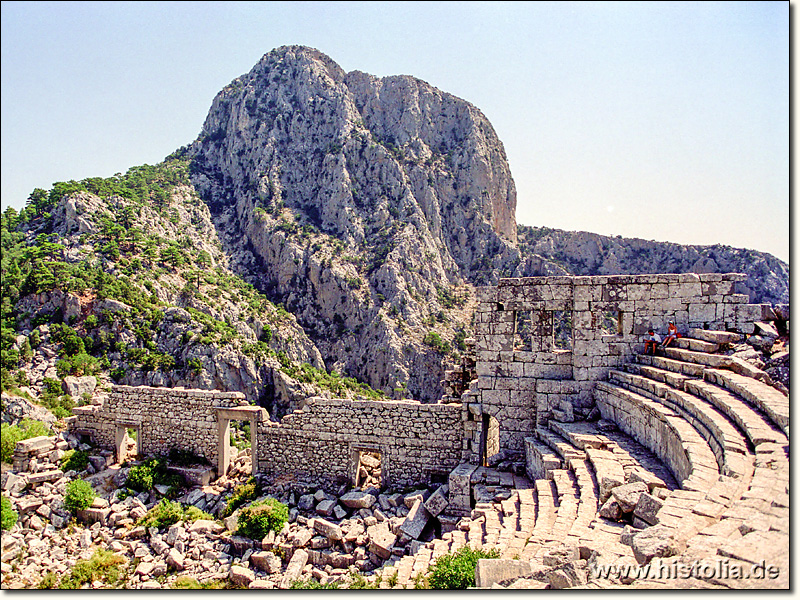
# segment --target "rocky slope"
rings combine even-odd
[[[215,99],[200,136],[186,152],[194,161],[193,181],[209,208],[235,265],[258,287],[286,303],[320,349],[326,364],[352,374],[384,392],[404,388],[414,397],[430,401],[441,397],[441,353],[423,341],[432,333],[451,341],[455,327],[469,325],[462,315],[451,314],[459,285],[491,281],[516,255],[515,190],[502,145],[486,118],[472,105],[408,76],[379,79],[360,72],[346,73],[323,53],[304,47],[284,47],[265,55],[251,72],[233,81]]]

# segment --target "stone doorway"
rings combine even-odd
[[[141,423],[131,422],[117,422],[115,430],[115,452],[116,462],[120,464],[141,454],[142,442],[142,438]]]
[[[356,489],[366,489],[372,487],[381,489],[383,484],[383,477],[384,471],[383,466],[382,453],[376,449],[354,449],[354,475],[353,484]]]
[[[217,408],[218,436],[218,448],[217,477],[227,474],[231,463],[235,446],[231,446],[232,421],[245,421],[248,425],[250,440],[251,462],[251,474],[255,475],[259,472],[258,453],[258,424],[264,419],[266,412],[263,408],[252,406],[235,408]],[[234,435],[235,440],[239,435]]]
[[[489,414],[483,413],[482,418],[481,440],[480,447],[480,464],[483,466],[488,466],[488,462],[490,458],[499,453],[500,449],[499,432],[499,423],[497,419]]]

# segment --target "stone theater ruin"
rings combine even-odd
[[[765,558],[788,575],[789,400],[785,388],[748,363],[724,353],[724,348],[776,317],[770,305],[749,305],[747,296],[734,293],[739,274],[664,274],[656,275],[501,279],[497,287],[480,288],[472,356],[464,357],[460,370],[446,372],[448,395],[435,405],[408,401],[356,401],[316,397],[278,422],[271,421],[265,409],[246,405],[243,394],[213,391],[116,386],[103,404],[76,408],[69,427],[118,452],[126,430],[135,427],[141,454],[159,454],[179,446],[207,459],[223,475],[230,461],[229,424],[232,419],[249,421],[252,434],[253,473],[268,478],[281,477],[334,490],[358,482],[362,454],[380,462],[378,477],[383,488],[441,484],[436,502],[418,509],[438,521],[441,538],[413,548],[430,556],[468,544],[497,549],[503,559],[554,566],[552,557],[567,548],[579,560],[644,564],[654,558],[683,562],[723,557],[748,564]],[[682,337],[661,356],[642,356],[642,338],[649,328],[665,332],[668,321],[674,321]],[[383,566],[385,572],[399,573],[416,559],[408,550]],[[568,585],[588,585],[585,575],[577,575]],[[470,527],[458,527],[459,518],[472,516]],[[535,579],[527,566],[516,577]]]

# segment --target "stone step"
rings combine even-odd
[[[687,384],[687,390],[694,395],[704,399],[723,413],[740,428],[756,448],[762,443],[788,444],[787,436],[775,427],[773,422],[738,395],[725,388],[708,381],[695,380]]]
[[[578,449],[585,451],[589,448],[601,448],[605,446],[605,442],[603,438],[597,434],[597,429],[594,423],[583,421],[579,421],[571,423],[564,423],[551,420],[548,424],[549,429],[563,438]]]
[[[529,477],[534,480],[548,478],[548,472],[554,469],[560,469],[563,465],[561,457],[546,444],[533,437],[525,437],[524,442],[526,461],[526,471]]]
[[[669,347],[675,347],[692,351],[700,352],[713,353],[717,352],[720,348],[719,344],[689,337],[683,337],[675,340],[671,343]]]
[[[535,525],[530,539],[527,544],[534,544],[537,550],[549,535],[557,515],[558,499],[558,495],[555,484],[552,480],[540,480],[535,481],[537,496],[537,513]]]
[[[724,474],[737,477],[743,472],[742,455],[747,452],[747,443],[745,438],[731,421],[712,404],[702,398],[640,375],[612,370],[609,374],[610,379],[619,383],[630,390],[639,393],[664,404],[682,416],[697,429],[706,440],[714,453],[716,459]],[[690,385],[688,381],[682,380],[681,385]]]
[[[733,369],[736,362],[733,357],[719,354],[710,354],[703,352],[699,352],[677,348],[669,348],[664,349],[665,357],[680,361],[702,365],[706,367],[728,369]]]
[[[687,380],[698,379],[681,373],[652,366],[637,364],[629,364],[625,366],[625,371],[634,374],[643,376],[655,381],[665,383],[674,388],[684,390],[684,385]]]
[[[688,331],[688,337],[722,345],[740,342],[742,338],[741,334],[724,331],[708,330],[693,328]]]
[[[585,459],[585,453],[575,447],[551,430],[543,428],[538,428],[535,432],[537,438],[548,446],[553,450],[566,462],[574,458]]]
[[[766,415],[788,435],[789,421],[789,398],[780,391],[761,381],[736,373],[724,370],[714,369],[706,369],[704,373],[705,379],[727,389],[746,400]]]
[[[612,423],[601,421],[594,423],[585,422],[567,423],[558,423],[557,431],[565,438],[575,443],[584,440],[593,446],[586,444],[584,448],[591,462],[592,446],[611,453],[609,457],[599,452],[597,456],[615,461],[623,470],[625,484],[637,480],[648,480],[652,486],[674,489],[677,485],[670,472],[651,451],[620,430]],[[600,477],[595,467],[595,474],[599,485]],[[615,472],[617,467],[610,467]]]
[[[691,363],[664,357],[644,355],[636,355],[636,362],[641,365],[646,365],[696,378],[702,378],[705,366],[701,364]]]
[[[687,487],[707,489],[719,478],[719,472],[715,457],[707,442],[691,425],[672,410],[646,397],[608,382],[598,381],[595,388],[595,399],[604,419],[617,423],[623,431],[654,452],[662,462],[666,464],[683,489]]]

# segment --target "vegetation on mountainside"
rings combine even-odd
[[[21,212],[9,207],[2,215],[2,306],[0,312],[0,364],[3,389],[25,396],[21,388],[31,385],[23,368],[42,343],[54,345],[59,355],[56,366],[59,380],[45,379],[39,401],[62,419],[85,400],[60,393],[62,377],[106,373],[117,382],[136,372],[171,372],[179,379],[201,375],[209,347],[230,347],[259,363],[278,356],[276,349],[285,349],[293,340],[282,337],[281,331],[298,329],[293,317],[246,281],[224,268],[220,246],[202,215],[205,208],[189,182],[189,162],[176,154],[159,164],[131,168],[125,175],[55,183],[50,191],[35,188]],[[66,318],[60,307],[26,314],[18,307],[20,300],[31,294],[69,293],[79,297],[81,304],[109,300],[117,303]],[[60,237],[56,230],[64,225],[54,218],[66,196],[80,193],[93,194],[103,201],[86,196],[86,202],[99,208],[81,213],[80,203],[75,203],[82,229]],[[308,382],[332,391],[357,390],[367,396],[372,391],[353,380],[342,384],[336,374],[324,377],[296,364],[283,353],[280,362],[285,369],[294,369]],[[165,322],[165,313],[172,305],[184,308],[190,316],[177,324]],[[245,336],[237,324],[258,322],[259,339]],[[309,236],[316,230],[303,226],[301,235]],[[181,344],[168,343],[177,330]]]

